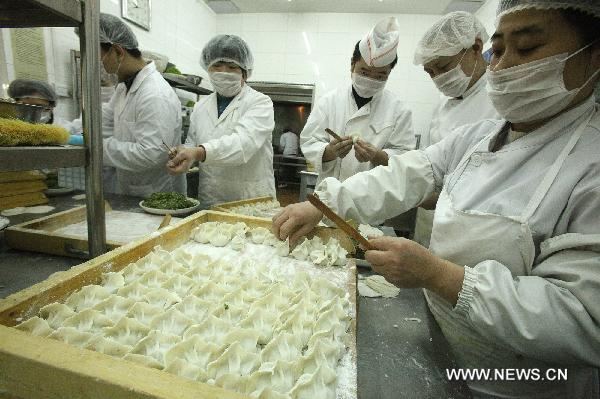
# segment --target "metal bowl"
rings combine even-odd
[[[35,123],[40,123],[41,118],[43,113],[46,108],[40,106],[23,104],[10,101],[2,99],[0,99],[0,117],[3,118],[18,119],[26,122]]]

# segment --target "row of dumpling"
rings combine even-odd
[[[232,224],[217,222],[209,222],[200,225],[192,231],[192,238],[199,243],[210,244],[214,246],[221,247],[228,245],[234,250],[243,251],[248,240],[255,244],[269,245],[275,248],[277,255],[282,256],[289,256],[302,261],[308,261],[320,266],[344,266],[347,262],[346,257],[348,253],[341,245],[338,240],[332,237],[325,243],[318,235],[310,239],[306,238],[290,252],[289,241],[281,241],[267,229],[263,227],[249,228],[243,223]]]
[[[228,212],[245,215],[259,217],[269,217],[269,218],[273,216],[282,209],[282,208],[278,200],[272,200],[270,201],[266,201],[247,204],[229,208]]]

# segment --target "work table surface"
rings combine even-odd
[[[461,382],[448,382],[445,370],[456,366],[448,345],[427,306],[422,290],[402,289],[397,298],[359,298],[357,324],[358,370],[358,398],[364,399],[433,398],[451,398],[458,399],[471,397],[465,384]],[[4,233],[0,231],[0,299],[45,279],[54,272],[65,270],[84,261],[82,260],[11,249],[6,246]],[[139,198],[109,195],[107,199],[114,210],[142,212],[138,206]],[[54,213],[77,206],[84,205],[84,201],[75,201],[71,195],[51,198],[50,205],[55,207]],[[24,214],[9,218],[12,225],[49,215]]]

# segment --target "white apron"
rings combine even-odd
[[[513,276],[530,275],[535,258],[535,247],[533,237],[528,223],[557,176],[565,160],[580,138],[589,122],[589,119],[576,129],[566,146],[546,174],[520,215],[511,217],[472,210],[462,211],[454,208],[452,201],[452,188],[448,193],[449,182],[460,178],[469,160],[480,144],[487,141],[497,132],[493,132],[466,153],[454,172],[448,178],[437,203],[430,246],[430,250],[437,256],[455,263],[472,267],[485,260],[495,260],[509,268]],[[476,332],[465,319],[454,314],[451,305],[433,292],[424,290],[430,308],[452,349],[460,368],[519,369],[539,368],[543,377],[546,368],[558,368],[565,367],[525,357]],[[553,385],[547,382],[521,381],[467,381],[475,397],[522,398],[584,398],[585,387],[576,382],[576,367],[569,369],[568,381]]]

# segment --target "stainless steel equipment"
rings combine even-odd
[[[18,119],[26,122],[35,123],[39,123],[44,112],[48,110],[41,106],[23,104],[4,99],[0,99],[0,118]]]

